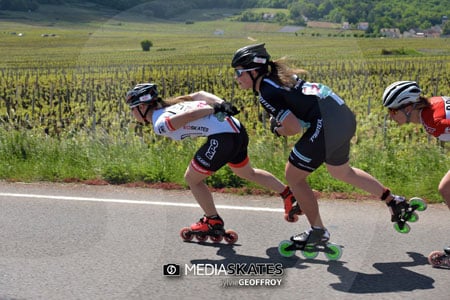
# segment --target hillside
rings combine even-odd
[[[18,17],[28,21],[30,13],[71,22],[84,21],[91,21],[127,12],[133,13],[137,17],[158,18],[164,20],[188,21],[193,22],[208,19],[221,18],[233,16],[234,20],[249,22],[274,22],[280,25],[306,25],[306,21],[323,21],[341,24],[345,22],[350,24],[350,28],[357,28],[358,24],[362,22],[368,23],[367,33],[379,33],[382,28],[399,28],[401,32],[411,29],[427,29],[435,25],[444,26],[447,16],[450,16],[450,0],[431,0],[427,1],[413,0],[409,1],[401,0],[282,0],[275,1],[265,0],[224,0],[220,1],[202,0],[155,0],[151,1],[139,0],[92,0],[88,2],[76,0],[38,0],[24,1],[2,0],[0,4],[0,14],[3,19],[14,18]],[[201,14],[189,13],[201,9],[217,10],[217,13]],[[81,19],[71,18],[71,11],[80,12],[85,16]],[[48,9],[55,6],[59,9]],[[446,31],[450,32],[449,24]]]
[[[74,3],[72,4],[58,4],[60,5],[46,4],[40,5],[36,10],[28,11],[22,11],[0,10],[0,16],[3,21],[17,21],[25,23],[45,23],[50,24],[58,21],[63,22],[78,23],[101,22],[111,18],[120,13],[120,11],[103,6],[99,6],[94,4],[85,3],[85,4]]]

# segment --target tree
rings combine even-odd
[[[150,49],[153,45],[153,43],[149,40],[144,40],[142,41],[141,42],[141,46],[143,51],[150,51]]]
[[[29,1],[25,0],[0,0],[0,10],[22,11],[33,11],[37,10],[39,6],[37,2],[33,0]]]
[[[450,35],[450,21],[449,21],[445,22],[445,23],[443,27],[443,35]]]

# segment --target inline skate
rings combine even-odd
[[[434,267],[443,267],[450,268],[450,246],[447,247],[442,250],[444,251],[434,251],[429,254],[428,259],[429,263]]]
[[[300,250],[303,256],[308,259],[313,259],[317,257],[320,252],[324,252],[325,256],[330,260],[338,260],[342,255],[342,246],[329,242],[329,238],[330,236],[327,230],[322,228],[312,228],[297,235],[291,237],[290,240],[286,240],[282,241],[279,245],[278,250],[281,255],[285,257],[290,257],[294,255],[296,250]]]
[[[423,199],[416,197],[411,198],[408,202],[404,197],[398,196],[392,196],[395,198],[387,204],[391,211],[391,221],[395,222],[394,227],[397,232],[402,233],[409,233],[411,229],[407,222],[417,222],[419,219],[419,215],[414,211],[423,211],[427,209],[427,205]]]
[[[185,241],[191,241],[194,237],[200,242],[205,242],[209,237],[213,242],[218,243],[224,239],[229,244],[234,244],[238,239],[238,235],[235,231],[231,230],[225,230],[223,220],[219,216],[215,216],[209,217],[205,216],[198,221],[198,222],[193,224],[189,227],[185,227],[181,229],[180,234],[181,238]]]
[[[285,191],[281,193],[280,194],[283,200],[284,204],[285,213],[284,217],[286,221],[291,222],[297,222],[299,218],[298,216],[303,214],[302,210],[301,210],[299,205],[292,192],[289,187],[286,187]]]

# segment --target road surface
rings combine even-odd
[[[183,242],[179,235],[180,229],[198,220],[203,215],[189,191],[170,191],[155,189],[45,183],[12,183],[0,182],[0,299],[239,299],[291,299],[297,297],[311,299],[449,299],[450,270],[432,268],[425,257],[433,250],[440,250],[449,243],[450,211],[442,204],[430,205],[425,212],[420,212],[420,221],[413,224],[410,234],[400,234],[393,229],[387,207],[379,201],[319,200],[322,216],[331,234],[331,240],[344,246],[344,253],[340,261],[328,261],[322,253],[314,260],[306,260],[298,251],[293,258],[280,257],[277,250],[279,242],[309,227],[304,216],[296,223],[286,223],[283,218],[281,199],[273,196],[242,196],[230,194],[214,194],[221,215],[225,221],[226,228],[233,229],[240,235],[236,245],[190,242]],[[165,276],[162,271],[166,265],[179,267],[181,276]]]

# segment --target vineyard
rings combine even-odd
[[[124,102],[124,94],[138,82],[156,82],[163,97],[176,96],[198,90],[207,90],[235,103],[242,110],[238,117],[246,126],[251,137],[250,157],[254,166],[267,169],[283,179],[284,165],[295,138],[277,139],[264,127],[266,119],[251,92],[240,90],[235,83],[230,61],[235,50],[254,41],[265,42],[274,59],[286,56],[289,62],[308,71],[306,79],[326,84],[342,97],[357,115],[358,127],[352,150],[352,164],[370,172],[395,191],[409,196],[422,195],[430,201],[441,201],[437,191],[438,182],[447,171],[450,164],[447,146],[426,135],[422,128],[412,125],[399,128],[388,120],[379,102],[385,86],[396,80],[417,80],[426,95],[450,95],[450,45],[448,39],[418,39],[400,40],[301,36],[273,32],[268,34],[258,31],[246,32],[244,27],[232,34],[219,37],[206,33],[205,25],[194,24],[190,32],[184,32],[181,25],[164,25],[162,29],[155,24],[120,23],[109,21],[99,29],[87,28],[72,29],[39,27],[13,24],[27,33],[22,37],[12,34],[12,23],[1,24],[11,29],[0,33],[2,41],[0,48],[0,178],[10,180],[104,180],[110,183],[145,182],[172,182],[182,184],[184,170],[201,139],[175,143],[154,135],[151,130],[134,122]],[[313,188],[327,192],[359,192],[349,186],[331,179],[322,168],[309,178]],[[253,187],[233,176],[224,168],[208,182],[215,187]],[[412,49],[414,53],[409,55],[389,56],[382,55],[382,49]],[[139,41],[149,36],[155,46],[148,53],[139,49]],[[55,37],[41,37],[43,30],[54,30]],[[221,23],[208,26],[226,26]]]

